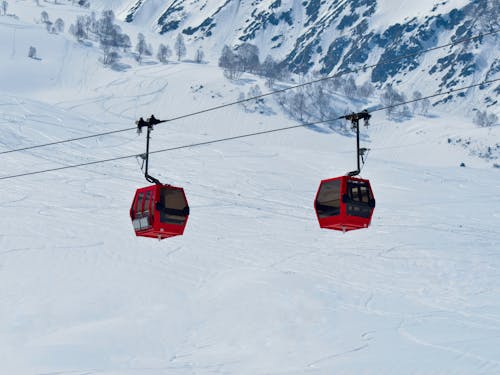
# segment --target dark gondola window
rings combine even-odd
[[[177,224],[181,225],[185,223],[187,214],[186,211],[187,203],[184,196],[183,191],[175,189],[163,188],[161,191],[160,201],[157,208],[160,212],[160,221],[164,223]]]
[[[340,180],[331,181],[322,183],[320,190],[317,197],[316,203],[316,207],[317,213],[319,218],[322,218],[339,215],[340,213],[340,206],[341,202],[340,197]]]
[[[365,218],[369,218],[371,213],[372,208],[369,203],[372,198],[370,194],[370,190],[366,184],[355,183],[350,180],[347,185],[348,202],[346,206],[346,212],[348,215],[361,217]]]

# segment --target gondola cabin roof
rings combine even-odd
[[[344,232],[357,229],[367,228],[370,224],[375,205],[375,199],[370,184],[369,180],[348,176],[341,176],[333,178],[320,181],[321,182],[316,195],[315,206],[316,215],[321,228],[337,230]]]

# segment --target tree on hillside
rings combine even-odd
[[[391,84],[388,84],[382,93],[381,98],[381,102],[384,107],[386,107],[386,113],[390,119],[401,119],[407,117],[411,117],[411,113],[408,105],[398,105],[406,101],[406,96],[393,88]]]
[[[55,28],[54,30],[52,21],[48,21],[45,23],[47,32],[51,33],[55,33]]]
[[[83,40],[88,38],[88,36],[86,22],[85,18],[82,16],[77,16],[77,18],[75,24],[70,25],[69,32],[80,42]]]
[[[172,52],[169,47],[163,44],[160,44],[158,48],[157,57],[160,62],[164,63],[164,64],[168,62],[168,58],[171,56]]]
[[[416,113],[424,115],[428,112],[430,105],[430,100],[428,99],[423,99],[423,96],[421,92],[417,90],[418,91],[414,91],[412,96],[412,100],[416,100],[412,103],[412,109],[413,113]]]
[[[96,26],[99,39],[102,44],[111,46],[115,44],[116,40],[117,29],[117,25],[114,24],[115,18],[114,12],[111,10],[106,10],[102,12],[101,17],[97,22]],[[88,18],[87,21],[88,24]]]
[[[272,86],[277,78],[279,78],[279,68],[278,63],[271,57],[273,56],[268,55],[262,64],[261,69],[261,73],[266,79],[266,83],[268,87],[272,87]]]
[[[372,95],[375,90],[374,86],[368,81],[367,81],[362,84],[362,85],[358,87],[358,94],[360,97],[367,98]]]
[[[243,73],[243,69],[241,60],[239,56],[226,44],[223,48],[221,56],[219,59],[219,66],[223,68],[223,72],[225,77],[232,80],[240,78]]]
[[[144,34],[140,33],[138,33],[137,39],[138,41],[136,47],[136,52],[138,53],[137,60],[140,64],[142,61],[142,56],[145,55],[147,56],[152,55],[152,50],[151,52],[150,47],[146,42],[146,40]]]
[[[204,53],[202,49],[201,50],[201,46],[200,49],[199,47],[195,53],[194,60],[196,63],[200,63],[202,62],[204,57]]]
[[[343,92],[344,90],[345,95],[352,98],[356,96],[358,90],[354,77],[350,76],[345,80],[345,83],[343,87]]]
[[[474,117],[473,122],[477,125],[481,127],[490,127],[494,125],[498,122],[498,116],[492,113],[488,113],[486,110],[484,111],[477,110]]]
[[[99,25],[96,14],[93,10],[89,16],[85,16],[85,24],[86,32],[88,36],[88,38],[93,39],[99,39],[99,31],[98,29]]]
[[[123,51],[126,52],[130,49],[132,45],[131,42],[130,38],[127,34],[123,33],[122,33],[117,36],[117,47],[122,48]]]
[[[259,50],[257,46],[246,42],[238,46],[237,53],[240,58],[241,63],[242,67],[245,72],[250,72],[255,73],[259,70],[260,66],[259,55]]]
[[[64,25],[65,27],[64,21],[60,18],[58,18],[54,23],[53,27],[56,32],[64,32]]]
[[[294,93],[292,97],[291,98],[290,108],[294,117],[300,121],[304,121],[304,118],[306,110],[306,97],[303,91],[304,90],[298,89],[298,91]]]
[[[49,20],[49,16],[47,12],[46,11],[42,11],[41,14],[41,22],[44,23],[48,22]]]
[[[122,48],[125,50],[130,47],[130,38],[122,33],[120,26],[114,24],[115,16],[112,10],[104,10],[100,19],[96,21],[95,28],[99,42],[104,54],[102,62],[106,65],[112,64],[114,62],[120,57],[118,53],[117,49]],[[91,20],[87,18],[87,24],[89,24]]]
[[[218,66],[224,69],[230,65],[234,59],[234,54],[230,47],[228,45],[224,45],[224,46],[222,50],[220,58],[219,56]]]
[[[219,67],[223,68],[223,72],[225,77],[232,80],[237,79],[243,74],[243,71],[241,61],[238,55],[235,54],[231,48],[227,44],[223,48],[221,55],[219,59]]]
[[[174,50],[177,57],[177,60],[180,61],[180,59],[186,55],[186,48],[182,34],[178,34],[174,46]]]

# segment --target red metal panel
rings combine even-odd
[[[185,215],[185,221],[181,224],[165,223],[160,221],[160,212],[156,209],[156,205],[160,200],[160,193],[162,188],[181,191],[187,208],[188,205],[184,190],[181,188],[168,185],[160,185],[155,184],[155,185],[137,189],[130,211],[130,215],[133,223],[136,236],[162,239],[183,234],[189,215]],[[142,212],[149,209],[150,214],[147,219],[148,226],[143,225],[146,221],[139,223],[135,214],[137,211],[137,202],[140,192],[144,193],[144,198],[147,192],[151,192],[151,197],[149,203],[149,207],[144,207],[146,201],[145,197],[142,201]]]
[[[323,180],[321,182],[315,197],[315,209],[318,221],[321,228],[343,231],[348,231],[358,229],[367,228],[370,224],[374,209],[371,205],[369,208],[369,217],[363,217],[347,214],[347,206],[349,203],[344,202],[343,198],[346,193],[347,195],[347,185],[348,181],[358,182],[367,186],[369,191],[370,198],[374,200],[374,198],[369,181],[367,180],[349,176],[341,176],[339,177]],[[340,213],[334,216],[320,217],[317,207],[319,194],[323,185],[323,184],[337,180],[341,181],[340,190]]]

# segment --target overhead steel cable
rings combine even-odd
[[[207,141],[157,150],[149,152],[152,154],[178,150],[213,144],[245,138],[284,131],[304,127],[316,125],[343,119],[347,116],[341,116],[336,118],[285,127],[250,133]],[[64,166],[14,175],[4,176],[0,177],[0,180],[4,180],[50,172],[86,166],[138,157],[135,153],[134,155],[129,155],[93,161],[77,164]],[[449,95],[451,93],[466,90],[475,87],[500,81],[500,78],[492,80],[485,81],[475,84],[434,94],[413,100],[397,103],[393,105],[377,108],[369,112],[371,113],[381,111],[387,109],[409,104],[415,102],[424,100],[439,96]]]
[[[470,37],[460,39],[446,44],[407,54],[388,60],[369,65],[365,65],[351,70],[341,72],[314,80],[272,91],[259,95],[216,106],[178,116],[162,121],[163,122],[169,122],[186,118],[214,111],[235,105],[251,101],[285,92],[309,85],[336,78],[346,75],[389,64],[411,57],[416,56],[433,51],[456,45],[481,38],[487,36],[499,33],[500,29],[489,32],[480,34]],[[136,127],[132,127],[100,133],[58,141],[8,150],[0,152],[0,155],[50,146],[103,136],[127,131],[136,130]]]
[[[415,56],[436,50],[456,45],[480,38],[500,32],[500,29],[494,31],[462,39],[442,45],[408,54],[392,59],[369,65],[364,65],[358,68],[334,74],[330,76],[322,77],[318,79],[287,87],[282,89],[276,90],[256,96],[213,107],[168,119],[167,121],[173,121],[217,110],[231,106],[277,94],[324,81],[340,77],[341,76],[354,73],[368,69],[372,69],[378,66],[390,64],[404,59],[410,57]]]
[[[63,140],[37,145],[29,146],[21,148],[4,151],[0,153],[0,155],[5,154],[16,152],[29,150],[39,148],[65,143],[78,141],[86,139],[98,137],[128,131],[137,129],[133,126],[132,128],[120,129],[92,135],[84,136]]]
[[[495,82],[500,81],[500,77],[492,80],[484,81],[480,83],[474,84],[456,89],[450,89],[444,92],[438,93],[433,94],[428,96],[416,99],[406,101],[402,103],[397,103],[393,105],[390,105],[374,109],[369,111],[371,113],[380,111],[403,105],[405,105],[424,100],[430,99],[435,97],[440,96],[448,95],[455,92],[462,91],[475,87],[483,85],[490,84]]]

